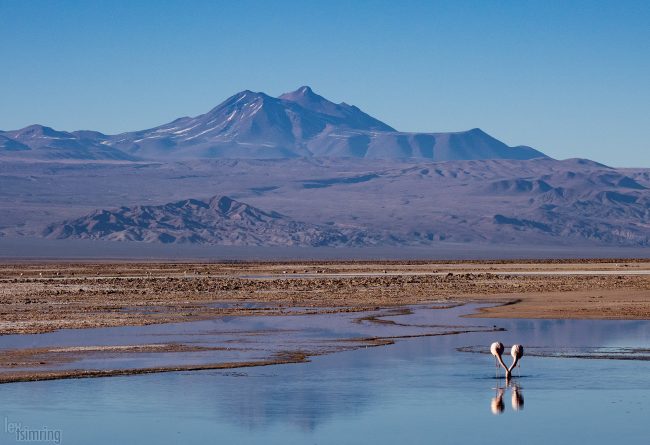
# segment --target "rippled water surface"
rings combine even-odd
[[[229,370],[169,373],[138,376],[7,384],[0,386],[1,443],[17,443],[17,430],[45,434],[46,441],[75,444],[160,443],[196,444],[215,443],[241,444],[254,443],[358,444],[431,443],[483,444],[509,440],[530,444],[565,443],[605,444],[618,443],[649,443],[650,431],[650,361],[637,360],[650,345],[650,321],[497,320],[456,318],[473,307],[448,308],[385,317],[397,323],[430,325],[435,318],[445,325],[503,327],[506,332],[478,332],[453,335],[398,339],[395,345],[365,348],[314,357],[310,363]],[[495,376],[494,358],[484,353],[493,340],[522,343],[534,356],[525,356],[510,386]],[[296,328],[305,321],[285,317],[286,329]],[[25,341],[14,337],[0,345],[5,347]],[[52,342],[67,334],[52,334],[47,341]],[[257,320],[274,325],[279,319]]]

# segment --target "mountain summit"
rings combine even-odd
[[[89,131],[67,133],[40,126],[33,126],[11,132],[0,132],[0,155],[18,157],[42,155],[47,158],[112,159],[150,159],[163,160],[217,158],[253,159],[315,157],[404,159],[409,158],[438,160],[513,159],[529,159],[547,156],[529,147],[510,147],[478,129],[454,133],[406,133],[398,131],[354,106],[343,103],[336,104],[317,94],[308,86],[304,86],[275,98],[261,92],[243,91],[232,96],[205,114],[194,117],[184,117],[154,128],[111,136]]]
[[[336,119],[338,124],[344,126],[359,130],[392,131],[396,131],[395,129],[365,113],[355,106],[351,106],[345,103],[336,104],[315,93],[309,86],[303,86],[297,90],[289,93],[282,94],[279,99],[297,104],[306,110]]]

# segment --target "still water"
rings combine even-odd
[[[357,444],[362,443],[389,444],[482,444],[513,440],[528,444],[569,443],[609,444],[614,443],[641,444],[650,443],[650,360],[590,359],[605,356],[604,351],[620,358],[640,358],[650,347],[650,321],[498,320],[455,318],[473,307],[434,311],[439,315],[417,311],[407,320],[412,324],[439,316],[447,324],[451,314],[458,325],[482,325],[506,328],[504,332],[478,332],[397,340],[394,345],[353,350],[313,357],[310,363],[228,370],[168,373],[137,376],[6,384],[0,386],[0,444],[21,442],[15,430],[42,433],[43,443],[86,444],[260,444]],[[496,374],[493,357],[483,353],[495,339],[509,345],[517,341],[537,356],[525,356],[509,388]],[[397,315],[391,318],[399,323],[408,317]],[[578,354],[588,358],[566,358]]]

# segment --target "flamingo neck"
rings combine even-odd
[[[501,366],[507,371],[508,371],[508,368],[504,362],[501,356],[500,355],[496,355],[497,359]]]
[[[516,366],[519,360],[519,358],[515,357],[510,367],[508,368],[507,369],[510,374],[512,371]]]

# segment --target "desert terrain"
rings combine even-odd
[[[361,262],[163,263],[17,263],[0,265],[1,334],[41,333],[66,328],[84,328],[151,324],[199,320],[226,315],[277,315],[293,307],[298,314],[317,309],[321,311],[360,311],[375,307],[400,306],[432,302],[486,302],[496,304],[476,315],[483,317],[626,319],[650,319],[650,262],[639,260],[568,260],[562,261],[509,262]],[[253,302],[269,303],[261,307],[246,305]],[[222,302],[234,303],[220,306]]]

